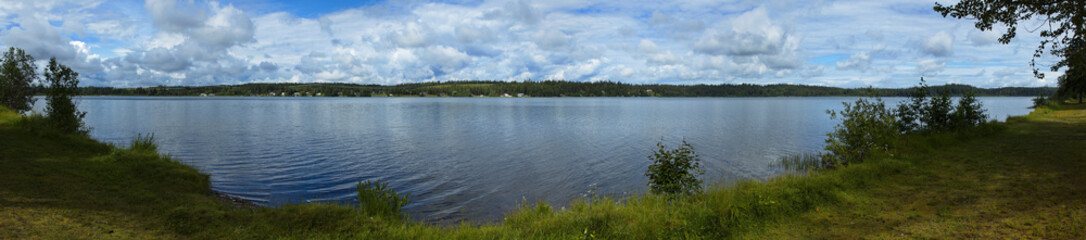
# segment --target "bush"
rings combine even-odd
[[[652,193],[673,195],[680,194],[689,194],[701,192],[702,188],[701,184],[702,180],[699,178],[704,172],[700,164],[700,160],[695,153],[693,148],[683,139],[681,144],[678,148],[669,150],[662,142],[657,143],[658,150],[648,157],[653,162],[648,167],[646,174],[650,181],[648,184]]]
[[[899,131],[902,133],[909,133],[917,131],[924,128],[920,121],[927,96],[927,87],[922,77],[920,84],[916,87],[914,92],[910,95],[908,99],[899,103],[895,113],[898,119],[899,127]]]
[[[960,98],[958,104],[955,108],[952,114],[952,128],[955,130],[961,130],[977,126],[985,122],[988,117],[980,102],[976,98],[974,93],[970,91]]]
[[[1032,99],[1033,103],[1034,104],[1030,107],[1032,108],[1035,108],[1047,105],[1049,104],[1049,99],[1042,95],[1040,96],[1038,96]]]
[[[372,182],[368,180],[363,182],[360,181],[357,186],[358,192],[359,208],[363,213],[372,215],[390,217],[402,217],[402,208],[410,202],[409,198],[410,194],[399,195],[395,191],[388,187],[388,183],[383,183],[378,180]]]
[[[889,150],[894,139],[900,134],[898,121],[893,113],[887,109],[881,98],[872,96],[873,100],[862,98],[851,104],[846,102],[842,111],[836,112],[831,110],[827,111],[832,119],[841,119],[840,123],[834,127],[833,131],[827,134],[826,149],[829,153],[824,163],[828,168],[861,162],[875,153]]]
[[[47,91],[48,106],[47,107],[48,117],[53,127],[62,132],[68,133],[85,134],[88,132],[82,121],[86,113],[78,111],[72,97],[77,94],[78,88],[78,73],[66,66],[58,63],[55,58],[51,58],[46,68],[45,77],[49,85]]]
[[[934,96],[928,99],[927,103],[923,109],[920,120],[922,121],[925,130],[932,132],[938,132],[952,129],[952,123],[951,114],[952,106],[951,99],[947,91],[942,91],[938,96]]]
[[[899,133],[925,132],[930,133],[948,131],[958,131],[979,125],[987,120],[987,116],[981,104],[972,91],[968,92],[959,100],[957,106],[953,105],[948,92],[944,91],[937,96],[927,97],[927,87],[922,77],[921,82],[914,93],[906,100],[901,102],[895,111],[895,115],[898,119]]]

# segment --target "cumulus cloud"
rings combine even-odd
[[[135,66],[135,71],[120,71],[123,75],[111,74],[110,76],[139,79],[144,78],[157,78],[161,80],[188,83],[213,83],[220,79],[246,75],[250,65],[235,57],[227,55],[227,50],[233,47],[243,45],[254,41],[255,30],[252,21],[245,13],[231,5],[222,6],[216,2],[210,2],[205,7],[191,2],[179,2],[172,0],[149,0],[144,4],[153,24],[160,32],[142,48],[131,49],[122,59],[128,64],[120,65],[122,61],[105,61],[109,69]]]
[[[402,29],[394,33],[391,38],[398,46],[411,48],[418,47],[424,47],[430,44],[430,40],[431,30],[426,26],[411,22],[406,24]]]
[[[276,64],[265,61],[256,66],[261,70],[267,72],[273,72],[278,70],[278,66]]]
[[[716,28],[706,30],[705,34],[693,44],[692,49],[699,53],[720,56],[727,56],[731,57],[731,62],[723,64],[733,74],[743,77],[759,77],[767,75],[777,77],[793,74],[795,69],[802,66],[802,60],[799,51],[799,38],[791,34],[782,27],[773,23],[769,17],[768,12],[763,8],[758,8],[742,14],[729,21],[721,22]]]
[[[925,76],[934,76],[938,74],[943,71],[946,65],[946,62],[942,60],[930,59],[922,60],[916,64],[916,73]]]
[[[921,51],[927,54],[934,56],[943,57],[952,55],[952,43],[954,39],[953,35],[945,31],[940,31],[926,38],[921,41],[920,46]]]
[[[730,29],[711,30],[695,43],[694,49],[709,54],[725,54],[737,56],[770,55],[780,53],[789,41],[795,41],[794,37],[788,34],[779,26],[772,24],[767,12],[763,7],[743,14],[734,19],[730,23],[726,24]]]
[[[439,76],[459,70],[465,66],[472,58],[466,54],[448,46],[432,46],[422,51],[422,54],[417,54],[420,60],[428,62],[435,76]]]
[[[43,20],[33,19],[24,19],[18,27],[9,30],[7,34],[0,38],[5,44],[22,48],[28,53],[39,58],[46,58],[55,57],[62,60],[70,60],[75,58],[76,50],[73,46],[69,44],[70,40],[61,34],[60,29],[53,27]]]

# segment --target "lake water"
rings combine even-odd
[[[514,209],[523,198],[531,202],[546,201],[559,207],[590,192],[618,196],[647,191],[644,173],[650,162],[647,158],[660,140],[673,147],[684,137],[696,150],[705,165],[707,182],[725,182],[747,178],[765,179],[781,172],[768,166],[781,156],[821,150],[826,133],[836,124],[826,115],[826,109],[841,109],[841,102],[854,101],[856,97],[780,98],[394,98],[84,97],[78,100],[93,138],[123,146],[138,134],[153,133],[161,151],[210,175],[213,189],[269,206],[298,201],[349,201],[356,197],[355,185],[362,180],[381,180],[400,193],[411,193],[412,201],[405,209],[416,218],[434,222],[492,222]],[[1030,97],[981,97],[992,119],[1003,120],[1009,115],[1027,115]],[[902,98],[885,98],[888,103],[898,103]],[[39,101],[37,107],[40,111],[45,101]]]

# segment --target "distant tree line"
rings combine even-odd
[[[238,85],[196,86],[166,86],[133,88],[85,87],[79,89],[80,95],[166,96],[290,96],[333,97],[407,96],[497,97],[648,97],[652,96],[667,97],[762,97],[785,96],[865,96],[870,94],[867,89],[783,84],[762,85],[748,84],[690,85],[634,84],[606,81],[601,82],[543,81],[528,81],[515,82],[493,81],[463,81],[412,83],[389,86],[336,83],[257,83]],[[1024,87],[978,88],[967,85],[951,84],[925,88],[932,94],[944,92],[957,96],[970,92],[983,96],[1052,96],[1057,88],[1041,87],[1028,88]],[[877,94],[883,96],[909,96],[916,92],[915,88],[891,88],[873,89]]]

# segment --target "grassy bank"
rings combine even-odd
[[[35,124],[5,110],[0,110],[0,197],[0,238],[245,238],[264,239],[269,237],[296,238],[545,238],[549,239],[634,238],[743,238],[762,239],[795,238],[1039,238],[1080,239],[1086,237],[1086,163],[1086,110],[1082,104],[1039,109],[1027,116],[1014,118],[994,129],[965,133],[903,138],[901,150],[890,156],[813,175],[780,177],[764,182],[746,182],[731,186],[711,186],[706,193],[675,201],[652,195],[618,201],[606,198],[584,199],[572,204],[570,209],[556,211],[545,204],[527,205],[507,216],[501,224],[478,226],[467,225],[442,227],[364,215],[349,207],[312,204],[270,209],[235,208],[221,202],[210,193],[207,176],[147,149],[124,149],[100,143],[86,137],[54,134],[39,130],[29,131]]]

